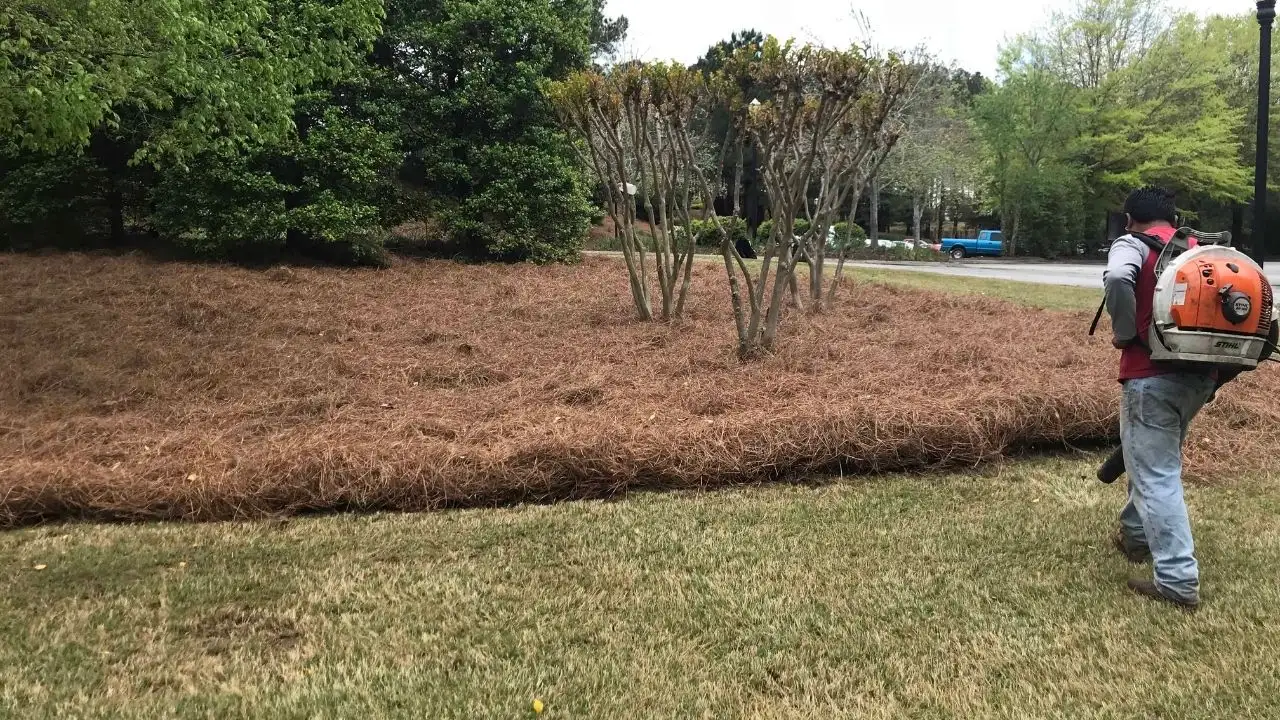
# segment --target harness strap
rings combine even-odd
[[[1152,252],[1161,253],[1165,250],[1166,245],[1157,238],[1148,234],[1136,232],[1132,232],[1127,235],[1144,242]],[[1105,297],[1100,305],[1090,329],[1089,334],[1091,337],[1095,335],[1106,307]]]
[[[1091,337],[1095,335],[1099,325],[1102,316],[1106,308],[1106,302],[1105,297],[1098,309],[1090,329],[1089,334]]]

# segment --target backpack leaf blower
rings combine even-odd
[[[1219,376],[1217,389],[1272,358],[1280,338],[1280,322],[1272,286],[1261,267],[1249,257],[1231,246],[1231,233],[1208,234],[1181,227],[1168,244],[1139,233],[1131,234],[1159,254],[1156,265],[1157,282],[1153,302],[1153,319],[1148,331],[1148,345],[1152,360],[1188,367],[1216,369]],[[1126,472],[1122,446],[1116,449],[1097,472],[1098,480],[1110,485]],[[1094,323],[1094,332],[1105,306],[1105,301]],[[1188,238],[1195,239],[1197,246],[1191,248]]]

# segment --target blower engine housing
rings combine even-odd
[[[1148,340],[1154,361],[1207,363],[1253,369],[1274,351],[1278,317],[1272,287],[1261,267],[1245,254],[1229,246],[1230,234],[1204,235],[1183,228],[1166,248],[1159,259],[1156,270],[1158,279],[1153,307],[1153,321]],[[1186,250],[1188,235],[1209,240],[1225,239],[1226,244],[1203,244]]]

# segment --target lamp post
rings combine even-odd
[[[1257,0],[1257,18],[1260,28],[1259,92],[1257,150],[1255,169],[1255,193],[1253,238],[1251,250],[1255,260],[1260,266],[1264,263],[1267,243],[1266,222],[1267,205],[1268,157],[1272,28],[1276,15],[1276,0]]]

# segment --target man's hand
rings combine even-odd
[[[1114,338],[1112,343],[1114,348],[1120,350],[1124,350],[1133,345],[1136,339],[1122,340],[1118,338]]]

